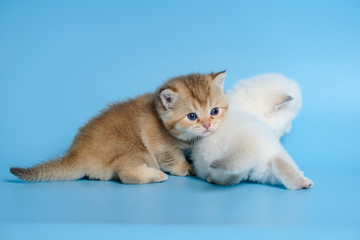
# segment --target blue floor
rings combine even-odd
[[[360,1],[280,1],[168,1],[101,1],[91,0],[37,1],[1,0],[0,6],[0,240],[17,239],[222,239],[360,239],[360,13]],[[299,82],[303,95],[303,107],[294,123],[292,132],[281,141],[308,178],[315,182],[310,190],[290,191],[280,187],[250,183],[228,187],[212,185],[192,177],[170,177],[166,182],[139,186],[86,180],[50,183],[26,183],[16,179],[9,171],[10,166],[26,167],[65,153],[78,129],[109,103],[155,90],[164,80],[182,73],[218,71],[227,69],[226,90],[230,89],[238,80],[267,72],[281,73]]]
[[[246,183],[229,187],[212,185],[192,177],[170,177],[167,182],[140,186],[124,185],[114,182],[105,182],[82,180],[74,182],[48,183],[25,183],[10,177],[0,183],[2,195],[1,200],[0,239],[20,239],[31,236],[38,236],[42,239],[48,239],[49,234],[55,239],[74,239],[87,236],[91,239],[106,234],[120,234],[120,236],[136,236],[140,239],[165,239],[171,236],[180,239],[190,236],[204,236],[208,239],[215,239],[222,236],[234,239],[240,236],[255,237],[275,236],[279,239],[304,239],[353,239],[360,239],[360,213],[359,168],[319,167],[307,166],[302,169],[315,181],[315,186],[309,190],[290,191],[279,187],[250,183]]]

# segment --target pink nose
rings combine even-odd
[[[204,127],[208,130],[211,125],[211,123],[209,122],[205,122],[204,124],[203,122],[203,127]]]

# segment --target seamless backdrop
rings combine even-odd
[[[348,136],[360,134],[354,120],[359,117],[360,101],[359,93],[360,61],[359,5],[357,1],[223,1],[154,1],[0,1],[0,65],[1,143],[2,175],[8,172],[6,168],[13,163],[25,165],[49,158],[64,151],[69,145],[78,128],[109,103],[155,90],[157,86],[170,77],[181,74],[227,70],[226,90],[238,80],[267,72],[281,73],[299,82],[304,94],[304,106],[295,129],[299,135],[293,140],[304,145],[296,147],[305,151],[308,157],[301,155],[301,162],[313,161],[311,153],[335,164],[340,162],[359,163],[352,153],[360,154],[355,141],[348,141]]]
[[[315,185],[310,191],[326,191],[333,198],[324,209],[310,218],[342,227],[350,227],[359,237],[359,208],[356,203],[360,198],[359,186],[353,185],[359,180],[360,160],[360,118],[360,1],[278,1],[133,1],[36,1],[0,0],[0,176],[1,184],[7,196],[11,195],[18,183],[8,170],[12,166],[29,166],[64,153],[69,146],[79,127],[109,104],[155,90],[166,79],[181,74],[227,70],[226,89],[230,89],[238,80],[259,74],[271,72],[280,73],[297,81],[302,88],[304,101],[303,108],[294,125],[293,131],[282,141],[301,168],[314,179]],[[11,198],[4,198],[2,208],[14,209]],[[345,209],[335,211],[339,198],[348,202]],[[11,214],[4,210],[1,222],[9,222]],[[321,203],[329,200],[325,197],[307,203]],[[328,211],[333,211],[326,220],[320,217]],[[23,218],[13,218],[18,222],[22,222]],[[339,216],[339,221],[328,220]],[[337,195],[336,190],[346,188]]]

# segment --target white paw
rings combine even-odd
[[[312,180],[308,179],[310,178],[303,177],[296,179],[290,184],[286,184],[285,186],[289,189],[292,190],[307,189],[313,186],[314,185],[312,181]]]

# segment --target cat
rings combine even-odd
[[[280,143],[280,138],[291,130],[292,122],[297,115],[302,105],[302,98],[300,89],[297,83],[279,74],[266,74],[241,81],[228,94],[229,108],[225,118],[218,130],[209,137],[201,139],[194,145],[191,155],[196,175],[200,178],[219,185],[232,185],[246,180],[272,184],[282,184],[288,189],[300,189],[309,188],[313,185],[312,181],[304,176],[293,160]]]
[[[117,180],[125,184],[141,184],[164,181],[168,179],[167,173],[179,176],[185,176],[191,174],[193,170],[191,165],[186,161],[184,154],[192,145],[195,141],[216,131],[226,113],[228,106],[228,101],[223,89],[225,76],[225,71],[216,73],[204,74],[192,74],[176,77],[167,81],[152,94],[145,94],[134,99],[112,105],[107,109],[92,119],[83,127],[79,131],[67,153],[63,156],[35,166],[30,168],[11,168],[10,171],[19,178],[28,181],[49,181],[76,180],[84,177],[100,180]]]

